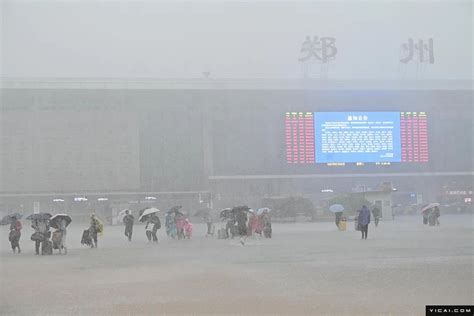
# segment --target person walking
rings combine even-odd
[[[11,225],[10,223],[9,241],[10,241],[13,253],[15,253],[17,248],[18,249],[18,253],[21,253],[21,249],[19,243],[19,242],[21,235],[22,224],[21,223],[16,217],[17,216],[12,216]]]
[[[435,222],[437,226],[440,226],[439,218],[440,216],[440,210],[438,206],[434,207],[433,211],[433,215],[435,219]]]
[[[127,237],[129,242],[131,242],[132,238],[134,221],[134,216],[130,214],[129,210],[126,210],[125,215],[123,219],[123,222],[125,226],[125,236]]]
[[[158,243],[157,232],[157,230],[161,228],[161,223],[159,218],[156,213],[153,213],[149,215],[149,219],[152,224],[153,222],[153,228],[151,231],[151,236],[153,240],[153,242]]]
[[[40,245],[42,249],[42,255],[45,243],[48,242],[49,238],[49,226],[46,220],[41,220],[37,219],[33,221],[32,226],[35,232],[33,235],[37,236],[34,238],[35,244],[35,254],[38,255],[40,254]]]
[[[374,218],[374,222],[376,227],[378,226],[379,220],[381,216],[381,214],[380,209],[375,206],[372,211],[373,216]]]
[[[213,229],[213,219],[211,214],[210,211],[204,214],[203,218],[207,226],[207,236],[213,235],[214,234]]]
[[[335,215],[335,223],[339,230],[339,224],[343,215],[343,212],[336,212]]]
[[[91,214],[89,231],[91,239],[92,239],[91,248],[97,248],[98,246],[98,233],[102,232],[103,228],[102,224],[95,214]]]
[[[59,250],[59,253],[62,254],[62,250],[64,249],[64,254],[67,254],[67,247],[66,243],[67,229],[66,230],[67,224],[66,219],[62,218],[58,220],[58,231],[60,232],[61,236],[61,238],[58,246]]]
[[[370,221],[370,212],[366,205],[363,205],[361,210],[359,212],[358,220],[358,224],[360,228],[362,236],[361,239],[367,239],[368,232],[368,228]]]
[[[243,245],[245,245],[245,238],[247,235],[247,228],[248,230],[247,223],[248,219],[247,212],[248,208],[246,207],[239,207],[237,208],[233,208],[237,210],[236,217],[238,232],[240,238],[239,242]]]

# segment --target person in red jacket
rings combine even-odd
[[[21,235],[22,223],[14,216],[12,219],[10,227],[9,239],[11,243],[11,246],[14,254],[16,251],[16,249],[18,249],[18,253],[21,253],[21,249],[19,243],[19,242]]]

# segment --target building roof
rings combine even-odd
[[[1,78],[1,89],[101,89],[138,90],[142,89],[161,90],[469,90],[473,90],[473,80],[328,80],[306,79],[225,79],[203,78],[189,79],[171,78],[167,79],[149,78]]]

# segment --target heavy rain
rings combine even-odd
[[[473,293],[473,70],[472,1],[379,1],[165,0],[70,0],[2,0],[0,8],[0,315],[472,315]]]

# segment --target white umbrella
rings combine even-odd
[[[141,216],[140,215],[139,221],[142,221],[143,218],[148,215],[155,213],[160,212],[160,210],[156,208],[149,208],[145,210]]]
[[[266,207],[258,209],[257,214],[257,215],[261,215],[266,212],[267,213],[271,212],[271,209]]]
[[[435,207],[439,207],[441,205],[438,203],[431,203],[427,205],[421,209],[421,212],[424,212],[430,209]]]
[[[342,211],[344,211],[344,207],[340,204],[334,204],[330,206],[329,210],[334,213],[344,212]]]

